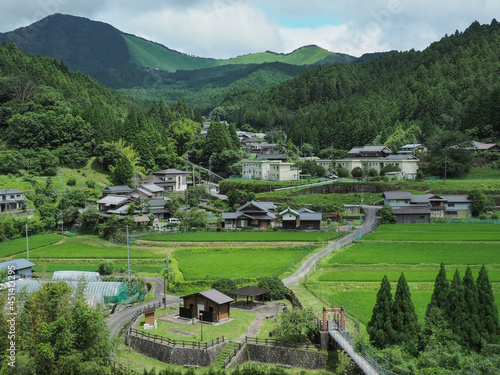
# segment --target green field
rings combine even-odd
[[[292,269],[307,256],[318,249],[316,246],[307,246],[281,247],[256,247],[209,249],[201,248],[181,249],[174,251],[172,257],[179,261],[179,268],[187,281],[202,280],[215,280],[221,278],[226,278],[243,277],[252,278],[270,275],[281,276]]]
[[[27,246],[27,242],[25,238],[20,238],[15,240],[0,242],[0,258],[8,257],[15,254],[24,253],[21,257],[26,257]],[[30,251],[30,257],[32,254],[31,250],[50,245],[54,244],[58,242],[65,237],[61,236],[63,235],[50,234],[46,235],[35,235],[28,238],[28,243]]]
[[[495,224],[399,224],[379,226],[376,231],[354,245],[336,252],[319,263],[317,272],[303,285],[327,306],[344,306],[349,315],[364,324],[370,320],[377,293],[383,276],[387,275],[394,293],[398,279],[403,271],[409,284],[412,297],[420,323],[423,323],[426,307],[430,300],[435,279],[441,263],[445,263],[448,279],[451,280],[456,269],[463,275],[467,266],[471,266],[475,278],[480,268],[485,263],[491,281],[497,305],[500,307],[500,240],[496,240],[500,227]]]
[[[34,259],[43,258],[66,259],[127,259],[127,251],[126,247],[107,248],[95,246],[85,243],[68,242],[66,243],[53,245],[38,249],[30,253],[30,257]],[[164,254],[130,249],[129,252],[130,258],[139,259],[164,258]]]
[[[324,242],[328,240],[332,240],[334,235],[338,237],[341,235],[325,232],[310,232],[306,233],[296,232],[196,232],[194,233],[184,233],[167,235],[153,236],[144,238],[142,240],[172,242]]]

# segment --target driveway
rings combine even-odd
[[[377,206],[362,206],[365,213],[365,219],[361,227],[352,233],[333,242],[324,249],[310,256],[295,273],[282,280],[286,287],[297,284],[307,275],[316,262],[336,250],[354,242],[357,238],[359,231],[364,236],[372,231],[376,224],[377,210],[380,208]]]

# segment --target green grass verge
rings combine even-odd
[[[316,246],[307,246],[281,247],[265,247],[229,248],[213,249],[199,248],[181,249],[174,251],[172,256],[179,261],[179,268],[183,274],[185,280],[215,280],[221,278],[248,277],[248,278],[272,275],[280,276],[299,262],[312,252],[318,249]]]
[[[341,236],[337,233],[313,232],[304,233],[300,232],[259,232],[206,232],[184,233],[146,237],[142,240],[169,242],[325,242],[332,239],[334,235],[337,237]]]
[[[0,243],[0,257],[7,257],[15,254],[22,253],[26,253],[27,246],[25,238],[21,238],[17,239],[3,242]],[[36,235],[28,237],[28,241],[31,257],[31,250],[50,245],[54,244],[58,242],[65,237],[61,235],[51,234],[47,234],[43,235]]]

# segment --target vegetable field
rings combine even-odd
[[[316,232],[310,232],[306,233],[298,232],[197,232],[195,233],[183,233],[167,235],[147,237],[142,239],[150,241],[179,242],[324,242],[328,240],[333,240],[334,233]],[[340,235],[334,234],[337,238]]]

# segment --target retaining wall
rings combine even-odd
[[[270,346],[247,343],[248,359],[253,362],[277,364],[290,365],[288,366],[310,369],[325,369],[327,358],[327,351],[305,350],[274,346]]]
[[[137,352],[146,356],[157,359],[163,362],[178,365],[209,366],[215,359],[226,344],[225,342],[212,346],[207,349],[191,348],[185,348],[177,346],[171,346],[145,338],[129,334],[128,337],[128,344]]]

